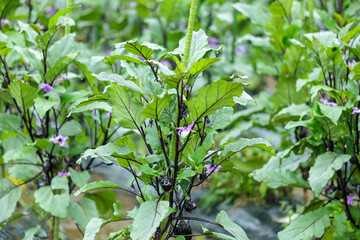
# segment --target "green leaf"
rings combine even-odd
[[[155,96],[152,102],[148,103],[143,110],[142,114],[146,117],[148,118],[152,118],[158,120],[159,120],[162,113],[165,108],[169,103],[171,100],[171,96],[166,93],[168,92],[164,92],[163,94],[159,96]]]
[[[52,101],[41,97],[37,97],[34,101],[35,104],[34,105],[38,114],[41,119],[46,115],[46,112],[57,104],[57,101]]]
[[[59,10],[56,14],[51,17],[48,23],[48,28],[53,27],[51,26],[56,26],[58,23],[58,21],[61,16],[65,16],[66,14],[72,10],[77,8],[78,7],[74,7],[70,8],[64,8]]]
[[[232,221],[224,210],[221,210],[219,214],[217,215],[216,219],[216,223],[217,223],[223,226],[225,230],[229,232],[238,240],[248,240],[248,238],[244,230],[239,226]]]
[[[34,103],[34,99],[38,96],[36,88],[32,87],[28,84],[24,83],[20,80],[15,80],[10,83],[9,87],[10,95],[15,99],[17,103],[21,108],[22,109],[27,109],[33,105]]]
[[[15,187],[15,186],[9,179],[5,178],[1,179],[0,180],[0,222],[2,222],[9,218],[15,210],[17,203],[21,196],[21,187]]]
[[[143,90],[137,85],[132,81],[128,80],[125,80],[121,75],[113,74],[107,74],[103,72],[99,74],[93,74],[98,80],[102,81],[106,81],[113,82],[130,89],[136,92],[141,95],[143,95]]]
[[[37,238],[34,238],[34,236],[41,233],[42,229],[40,225],[37,226],[32,228],[31,228],[26,231],[25,236],[21,239],[24,240],[32,240]]]
[[[139,129],[142,124],[145,120],[145,118],[142,113],[144,107],[139,94],[135,92],[126,90],[125,88],[117,84],[112,84],[109,93],[109,99],[112,104],[113,109],[112,110],[113,116],[115,121],[121,124],[123,128],[134,129]]]
[[[83,228],[85,229],[87,225],[92,218],[98,217],[98,211],[96,207],[96,205],[94,201],[88,198],[84,198],[79,201],[80,202],[75,202],[75,201],[71,199],[68,208],[68,215],[78,224]]]
[[[264,139],[259,138],[247,139],[243,138],[235,142],[227,144],[224,146],[224,150],[221,152],[220,156],[222,159],[227,158],[240,151],[248,147],[255,147],[260,148],[270,153],[274,156],[275,156],[275,152],[270,143]]]
[[[159,201],[158,203],[155,201],[148,201],[141,204],[139,209],[135,217],[133,224],[133,229],[130,236],[133,239],[145,240],[149,240],[153,235],[163,219],[167,216],[170,210],[168,201]]]
[[[320,155],[316,158],[314,166],[310,169],[309,174],[309,181],[310,185],[316,196],[318,196],[321,192],[330,179],[334,174],[334,172],[340,169],[344,163],[350,160],[351,155],[342,154],[338,154],[333,152],[327,152]]]
[[[72,168],[69,168],[69,172],[70,172],[71,179],[75,184],[76,186],[81,187],[85,185],[90,178],[90,175],[88,171],[86,170],[82,170],[84,171],[79,172]]]
[[[88,183],[82,187],[76,192],[75,191],[74,196],[77,196],[84,192],[85,192],[98,189],[109,188],[116,188],[121,189],[121,186],[119,186],[109,181],[97,181],[99,182],[94,182]]]
[[[216,114],[208,116],[209,122],[208,126],[215,130],[224,128],[229,125],[231,121],[231,117],[233,116],[233,108],[229,107],[224,107],[224,108],[217,110]]]
[[[253,98],[247,93],[244,90],[242,94],[240,97],[234,97],[234,102],[244,106],[246,106],[248,102],[255,102]]]
[[[237,3],[233,4],[233,6],[236,10],[245,16],[250,18],[251,22],[255,24],[259,24],[263,26],[264,26],[267,24],[268,18],[268,13],[264,11],[264,10],[257,6],[243,3]]]
[[[177,89],[179,86],[180,81],[184,79],[185,74],[181,72],[182,73],[179,73],[175,75],[166,75],[162,77],[162,80],[166,83],[171,87]]]
[[[106,220],[101,219],[97,218],[94,218],[90,220],[86,227],[86,228],[83,240],[94,240],[96,235],[96,233],[98,233],[103,225],[106,223]]]
[[[227,106],[230,107],[234,105],[233,97],[240,96],[243,92],[242,88],[243,84],[234,82],[227,82],[220,80],[213,83],[209,86],[203,88],[199,90],[197,95],[193,98],[188,101],[187,105],[189,110],[190,116],[192,120],[197,121],[206,116],[209,115],[215,114],[217,110]]]
[[[146,59],[149,59],[154,51],[150,48],[144,45],[142,45],[135,41],[129,41],[131,42],[127,42],[124,47],[126,50],[135,55],[140,56]]]
[[[68,116],[68,117],[73,113],[83,112],[87,111],[91,111],[95,109],[102,109],[106,111],[106,112],[110,112],[112,111],[112,107],[107,103],[109,97],[100,95],[101,96],[94,96],[89,98],[85,98],[77,101],[69,108],[70,110]]]
[[[37,53],[37,52],[30,48],[22,48],[18,46],[14,46],[14,50],[20,54],[26,63],[27,65],[35,67],[39,72],[40,73],[42,74],[44,70],[43,69],[43,65],[40,58]]]
[[[71,33],[64,36],[64,37],[57,41],[49,47],[47,56],[46,60],[47,60],[48,65],[53,66],[59,59],[60,58],[66,56],[66,54],[71,53],[69,52],[74,52],[75,42],[75,33]]]
[[[311,108],[305,104],[298,104],[300,105],[295,104],[291,104],[291,105],[282,109],[273,117],[272,121],[278,121],[276,122],[287,120],[287,121],[291,119],[297,119],[307,114],[311,111]]]
[[[91,74],[93,73],[89,71],[87,65],[83,63],[75,60],[73,63],[80,69],[85,76],[91,87],[94,87],[95,82],[96,78]]]
[[[62,218],[67,218],[67,209],[70,200],[69,193],[68,181],[67,177],[54,177],[51,182],[51,186],[46,186],[42,187],[35,191],[34,195],[35,199],[35,202],[39,204],[41,208],[50,213],[54,216]],[[54,194],[52,190],[64,190],[64,193],[58,194]]]
[[[133,57],[132,57],[124,55],[112,55],[104,59],[104,63],[111,65],[115,64],[116,60],[117,59],[121,59],[136,63],[137,64],[144,64],[146,63],[141,60]]]
[[[116,163],[115,157],[116,158],[122,158],[126,160],[133,160],[135,159],[134,152],[130,150],[129,146],[117,146],[111,143],[105,144],[107,145],[97,147],[96,149],[87,149],[83,154],[77,161],[78,165],[82,160],[82,159],[86,159],[89,157],[96,157],[100,158],[106,163]]]
[[[314,237],[319,238],[324,234],[324,229],[330,225],[328,214],[331,212],[328,208],[320,208],[317,210],[300,216],[294,219],[285,229],[278,233],[279,240],[286,240],[290,239],[295,240],[300,240],[313,239]]]
[[[53,82],[58,75],[71,63],[76,59],[79,54],[80,53],[68,53],[68,54],[60,58],[54,65],[50,66],[50,67],[46,73],[45,77],[48,82]]]
[[[197,32],[193,32],[191,43],[189,59],[189,63],[188,67],[190,67],[193,63],[197,62],[210,50],[211,50],[208,46],[208,42],[207,38],[208,38],[204,30],[201,29]],[[169,53],[170,55],[175,54],[183,55],[184,54],[185,44],[185,37],[179,41],[179,47],[174,50],[174,51]]]
[[[74,120],[70,120],[70,121],[65,122],[65,124],[60,128],[59,133],[64,136],[74,136],[78,135],[82,133],[82,127],[80,123],[78,121]]]
[[[0,120],[1,118],[0,125],[0,130],[6,132],[12,132],[10,131],[16,132],[18,131],[21,123],[21,119],[20,118],[15,116],[16,115],[11,115],[4,113],[0,113]]]
[[[212,65],[216,62],[220,60],[221,59],[215,58],[204,58],[199,61],[200,62],[193,63],[189,71],[191,75],[196,75],[200,73]]]
[[[343,110],[345,109],[344,107],[336,106],[330,106],[323,104],[319,104],[320,109],[323,114],[327,117],[336,125],[337,125],[338,121],[339,120]]]
[[[26,31],[27,38],[25,39],[29,41],[35,45],[36,45],[36,39],[37,33],[36,31],[32,29],[30,25],[22,22],[23,21],[17,21],[19,25],[20,29],[20,33],[24,31],[25,33]]]

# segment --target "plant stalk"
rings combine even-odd
[[[194,26],[196,14],[197,4],[197,0],[192,0],[191,2],[190,13],[189,17],[187,30],[185,42],[184,56],[183,61],[183,67],[187,70],[189,58],[191,45],[193,30],[194,30]]]
[[[59,240],[59,229],[60,221],[58,217],[54,217],[54,235],[53,240]]]
[[[67,0],[66,7],[67,8],[72,8],[73,6],[73,0]],[[71,26],[67,24],[65,27],[65,35],[69,34],[71,29],[70,27]],[[71,17],[71,12],[68,12],[66,16],[69,18]]]

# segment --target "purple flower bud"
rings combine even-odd
[[[237,55],[241,55],[245,53],[246,51],[246,50],[245,46],[238,46],[235,48],[235,52]]]
[[[53,15],[57,12],[56,11],[53,7],[49,6],[43,11],[47,14]]]
[[[348,66],[351,68],[353,68],[356,62],[354,59],[352,61],[348,63]]]
[[[208,46],[211,48],[217,47],[216,46],[219,42],[219,40],[218,39],[214,37],[210,37],[208,42]]]
[[[127,4],[131,7],[136,7],[138,4],[138,2],[134,1],[129,1]]]
[[[68,79],[67,75],[65,74],[63,74],[53,82],[57,82],[61,83],[65,80]]]
[[[111,112],[107,112],[106,115],[106,117],[110,118],[111,116]]]
[[[329,102],[329,101],[323,98],[322,98],[319,100],[325,104],[323,105],[333,106],[337,106],[337,103],[333,102]]]
[[[170,61],[166,59],[163,59],[160,63],[166,67],[170,67],[171,65]]]
[[[10,25],[11,22],[7,19],[1,19],[0,22],[1,25],[8,24]]]
[[[359,113],[360,113],[360,109],[356,107],[352,107],[353,110],[352,114]]]
[[[36,27],[37,26],[42,30],[46,29],[45,28],[42,24],[38,23],[36,23]]]
[[[95,115],[97,111],[98,110],[92,110],[92,114]]]
[[[41,84],[40,84],[39,88],[44,90],[45,94],[46,93],[50,92],[54,90],[54,86],[53,88],[49,83],[43,83]]]
[[[347,205],[353,205],[353,194],[349,194],[347,197]]]
[[[195,124],[193,120],[192,124],[191,124],[186,127],[181,127],[177,128],[178,132],[179,137],[180,136],[182,132],[192,132],[196,133],[195,129],[194,131],[193,128]]]
[[[64,177],[62,176],[70,177],[70,172],[58,172],[57,177]]]

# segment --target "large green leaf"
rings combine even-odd
[[[328,117],[336,126],[341,115],[343,110],[345,110],[345,107],[335,106],[330,106],[323,104],[319,104],[320,109],[323,114],[327,117]]]
[[[57,104],[57,101],[52,101],[41,97],[37,97],[34,101],[35,103],[34,105],[38,114],[41,119],[45,117],[46,112]]]
[[[234,105],[233,97],[240,96],[243,92],[242,88],[243,84],[234,82],[227,82],[220,80],[213,83],[209,86],[203,88],[199,90],[197,95],[193,98],[188,101],[187,104],[189,110],[190,116],[195,122],[208,115],[215,114],[217,110],[226,107],[230,107]]]
[[[192,37],[190,50],[189,61],[189,66],[187,67],[191,67],[192,64],[199,61],[210,49],[208,46],[208,42],[207,38],[208,38],[204,30],[200,29],[200,30],[196,32],[194,30]],[[179,47],[174,50],[174,51],[169,53],[170,55],[173,54],[178,54],[182,55],[184,54],[185,44],[185,37],[179,41]]]
[[[76,192],[73,194],[76,196],[80,195],[81,193],[93,190],[107,188],[116,188],[120,189],[122,187],[120,186],[115,184],[109,181],[99,181],[97,182],[93,182],[86,184],[82,187]]]
[[[297,119],[307,114],[311,109],[310,107],[305,104],[298,104],[300,105],[295,104],[291,104],[290,106],[284,108],[275,115],[272,120],[277,122],[285,120],[287,121],[291,119]]]
[[[243,138],[235,142],[231,143],[230,143],[224,146],[224,150],[221,152],[220,157],[221,159],[227,158],[236,153],[248,147],[257,147],[263,149],[267,151],[273,155],[275,155],[275,152],[270,143],[264,139],[259,138],[247,139]]]
[[[21,111],[24,107],[24,109],[28,109],[30,107],[34,104],[34,99],[38,96],[36,88],[32,87],[28,84],[24,83],[20,80],[15,80],[17,81],[12,81],[10,85],[9,86],[10,95],[15,99],[17,103],[21,108]]]
[[[70,200],[69,193],[68,181],[67,177],[54,177],[51,182],[51,186],[46,186],[42,187],[35,191],[34,195],[35,199],[35,202],[39,204],[41,208],[55,216],[62,218],[67,218],[67,209]],[[56,190],[64,190],[64,192],[60,194],[54,194],[54,190],[56,193]]]
[[[216,62],[220,60],[221,59],[215,58],[204,58],[199,61],[200,62],[193,63],[189,71],[192,75],[196,75],[200,73],[212,65]]]
[[[84,171],[79,172],[72,168],[69,168],[69,172],[70,172],[71,179],[75,184],[76,186],[81,187],[85,185],[90,178],[90,175],[88,171],[86,170],[82,170]]]
[[[142,114],[146,117],[148,118],[152,118],[158,120],[159,120],[162,113],[165,108],[169,103],[171,100],[171,96],[164,92],[163,94],[159,96],[155,96],[152,102],[148,103],[143,110]]]
[[[12,131],[17,132],[19,129],[21,122],[21,121],[20,117],[16,117],[15,115],[11,115],[4,113],[0,113],[0,120],[1,118],[0,125],[0,129],[1,131],[8,132]]]
[[[268,16],[267,12],[266,12],[258,6],[242,3],[237,3],[233,4],[233,6],[236,10],[245,16],[250,18],[251,22],[255,24],[259,24],[263,26],[265,26],[266,25],[268,20]]]
[[[133,239],[145,240],[149,240],[153,235],[163,219],[167,216],[170,210],[168,201],[159,201],[158,203],[155,201],[148,201],[141,204],[139,209],[135,217],[133,224],[133,229],[130,236]]]
[[[91,87],[94,87],[95,82],[96,78],[91,74],[93,73],[89,71],[87,65],[81,62],[75,60],[73,63],[80,69],[85,76]]]
[[[290,225],[285,228],[285,229],[278,233],[279,240],[301,240],[312,239],[315,237],[320,238],[324,233],[324,229],[330,225],[328,214],[330,214],[330,210],[326,208],[321,208],[317,210],[298,217],[293,220]]]
[[[101,96],[96,96],[88,98],[87,97],[83,99],[77,101],[69,108],[70,110],[68,116],[68,117],[73,113],[75,113],[89,111],[96,109],[102,109],[106,111],[107,112],[111,112],[112,110],[112,108],[108,102],[107,104],[108,98],[109,97],[100,95]]]
[[[56,14],[51,17],[48,23],[48,28],[51,28],[52,26],[56,26],[58,23],[59,18],[62,16],[64,16],[73,9],[77,8],[78,7],[73,7],[71,8],[64,8],[59,10]]]
[[[129,41],[131,42],[127,42],[124,47],[126,50],[135,55],[140,56],[146,59],[149,59],[154,51],[153,49],[149,48],[150,47],[137,43],[139,42],[133,41]]]
[[[75,201],[71,199],[68,208],[68,215],[73,219],[74,219],[75,223],[79,224],[81,227],[85,229],[87,225],[92,218],[98,217],[98,211],[96,207],[96,203],[92,200],[88,198],[84,198],[79,201],[80,202],[75,202]]]
[[[124,219],[118,215],[116,215],[107,220],[96,218],[96,217],[91,219],[87,225],[86,228],[83,240],[94,240],[96,235],[100,230],[103,227],[107,224],[113,222],[118,221]]]
[[[9,218],[15,210],[17,203],[21,196],[21,187],[15,187],[15,186],[9,179],[5,178],[4,179],[0,179],[0,222],[2,222]]]
[[[316,196],[318,196],[329,180],[334,174],[334,172],[340,169],[344,163],[350,160],[351,155],[342,154],[338,154],[333,152],[327,152],[321,155],[316,158],[314,166],[310,169],[309,174],[309,181],[310,185]]]
[[[59,133],[64,136],[75,136],[81,133],[82,131],[82,127],[80,123],[78,121],[74,120],[72,120],[65,122],[60,129]]]
[[[113,82],[125,87],[126,87],[142,95],[143,95],[143,92],[141,88],[132,81],[128,80],[125,80],[121,75],[113,74],[108,74],[103,72],[99,74],[93,74],[98,80],[103,81]]]
[[[54,65],[50,66],[50,67],[46,73],[45,77],[48,82],[50,82],[54,81],[57,76],[71,63],[76,59],[79,54],[80,53],[68,53],[68,54],[60,58]]]
[[[112,84],[109,93],[109,99],[112,104],[113,109],[112,113],[115,121],[120,123],[123,128],[134,129],[139,129],[141,125],[145,120],[145,118],[142,113],[144,107],[139,94],[135,92],[126,90],[124,87],[117,84]]]
[[[51,66],[53,66],[59,59],[60,58],[71,52],[74,52],[75,42],[75,33],[71,33],[64,36],[64,37],[57,41],[49,47],[47,57],[47,63]]]
[[[216,223],[217,223],[223,226],[225,230],[229,232],[234,236],[235,236],[235,239],[240,240],[248,240],[248,238],[245,232],[240,226],[236,224],[232,221],[224,210],[221,210],[219,214],[217,215],[216,219]]]

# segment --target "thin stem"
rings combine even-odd
[[[72,8],[73,6],[73,0],[67,0],[66,7],[67,8]],[[65,35],[69,34],[71,30],[70,27],[70,25],[66,24],[65,29]],[[71,17],[71,13],[69,11],[66,16],[69,18]]]

